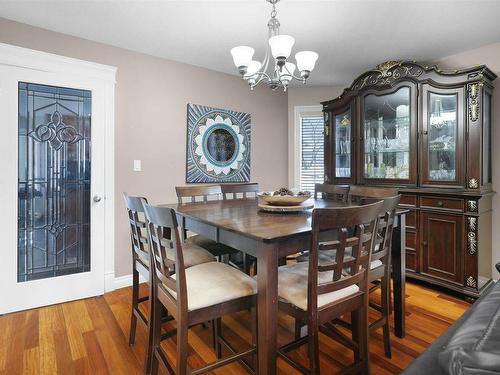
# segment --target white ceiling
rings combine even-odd
[[[359,74],[378,63],[391,59],[409,59],[428,61],[490,43],[500,41],[500,0],[357,0],[315,1],[281,0],[277,6],[282,33],[291,34],[296,40],[294,51],[309,49],[317,51],[320,55],[317,66],[310,79],[310,83],[316,85],[347,84]],[[197,1],[108,1],[20,0],[12,1],[0,0],[0,16],[39,27],[149,54],[237,75],[229,51],[233,46],[245,44],[255,47],[257,57],[262,58],[265,50],[270,6],[265,0]]]

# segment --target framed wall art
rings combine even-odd
[[[193,104],[187,104],[187,148],[186,183],[205,183],[250,182],[250,158],[251,136],[251,116],[247,113],[215,108]]]

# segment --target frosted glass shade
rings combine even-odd
[[[297,63],[297,67],[299,71],[312,71],[319,56],[316,52],[310,51],[301,51],[295,54],[295,58]]]
[[[237,68],[244,67],[248,67],[251,61],[254,54],[254,49],[250,47],[246,46],[239,46],[232,48],[230,52],[233,58],[234,63]]]
[[[250,77],[256,74],[260,69],[262,65],[261,62],[254,60],[252,60],[248,65],[246,75],[245,73],[245,78]]]
[[[272,54],[274,58],[287,58],[290,56],[292,47],[293,47],[295,41],[294,38],[288,35],[277,35],[269,38],[269,46],[270,44]]]

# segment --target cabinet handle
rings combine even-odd
[[[444,205],[443,201],[438,201],[437,204],[437,206],[441,207],[445,206]]]
[[[422,240],[422,245],[425,246],[429,245],[428,244],[428,243],[425,239],[423,242]]]

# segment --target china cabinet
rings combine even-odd
[[[361,75],[337,98],[322,103],[325,119],[325,181],[336,184],[356,184],[398,187],[402,196],[401,205],[409,210],[406,224],[406,267],[408,276],[457,291],[470,298],[477,298],[491,283],[491,200],[493,193],[491,183],[491,99],[495,74],[484,65],[462,70],[443,71],[434,66],[427,66],[409,61],[388,61]]]

